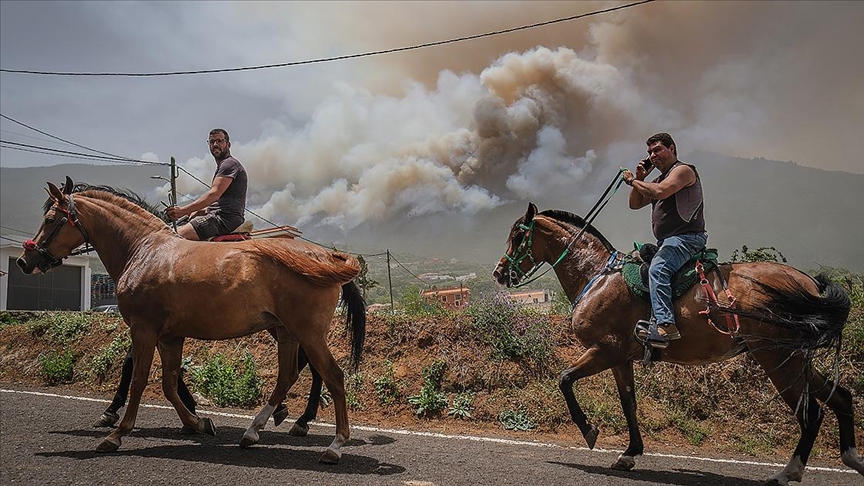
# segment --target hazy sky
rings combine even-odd
[[[508,201],[573,190],[591,176],[633,164],[645,152],[644,140],[655,132],[668,131],[677,139],[680,155],[698,149],[744,157],[762,157],[830,170],[864,173],[864,2],[659,2],[509,34],[372,57],[244,72],[156,77],[71,77],[0,73],[0,112],[49,133],[92,148],[129,157],[165,161],[174,155],[182,166],[208,182],[214,168],[205,143],[210,127],[224,127],[231,135],[234,153],[250,173],[250,205],[264,216],[288,223],[324,224],[348,230],[369,222],[439,213],[477,214]],[[300,61],[403,47],[499,30],[595,11],[627,2],[81,2],[18,2],[0,1],[0,68],[16,70],[143,73],[228,68]],[[79,151],[3,119],[0,125],[2,140]],[[46,165],[81,161],[2,148],[2,167]],[[199,195],[204,187],[190,178],[180,179],[180,192]]]

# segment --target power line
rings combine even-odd
[[[129,77],[147,77],[206,74],[246,71],[295,66],[344,60],[388,54],[438,46],[510,33],[575,20],[591,16],[603,14],[655,1],[653,0],[643,0],[632,3],[610,8],[532,24],[474,35],[465,36],[447,40],[431,42],[410,46],[346,55],[308,60],[253,66],[231,68],[144,73],[96,72],[65,72],[22,70],[0,68],[0,72],[23,74],[65,76]]]
[[[0,139],[0,143],[5,145],[9,148],[27,152],[31,152],[49,155],[68,156],[72,158],[77,158],[125,163],[132,163],[150,165],[158,165],[162,166],[169,165],[168,163],[160,162],[147,161],[122,157],[110,156],[101,156],[46,147],[9,141]]]
[[[18,229],[0,225],[0,228],[16,232],[21,233],[28,236],[32,233]]]
[[[27,128],[41,134],[74,146],[100,154],[111,157],[129,160],[133,160],[135,159],[130,159],[113,154],[101,151],[82,145],[72,142],[35,128],[1,113],[0,116],[1,117],[19,125]]]
[[[423,283],[424,286],[428,286],[429,284],[421,279],[416,275],[412,272],[400,262],[398,261],[392,253],[390,253],[390,258],[396,262],[399,266],[411,275],[417,280]]]

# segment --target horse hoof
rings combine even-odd
[[[216,428],[211,419],[207,418],[203,418],[199,420],[198,431],[199,432],[212,436],[216,437]]]
[[[106,438],[97,446],[96,451],[102,453],[114,452],[118,450],[120,446],[120,442],[115,443],[110,440]]]
[[[115,413],[105,411],[95,423],[94,421],[93,427],[113,427],[115,423],[119,420],[119,415]]]
[[[295,423],[289,431],[289,435],[299,437],[303,437],[307,436],[309,430],[309,426],[303,426],[295,422]]]
[[[337,464],[341,457],[341,453],[336,452],[331,449],[327,449],[322,455],[319,460],[320,463],[327,464]]]
[[[613,470],[624,471],[628,471],[632,469],[635,465],[635,458],[631,456],[625,456],[621,455],[623,456],[619,456],[618,460],[610,466]]]
[[[594,447],[599,434],[598,429],[592,425],[587,433],[583,434],[586,441],[588,448],[593,450]]]
[[[248,448],[257,444],[258,443],[258,439],[257,437],[253,437],[246,435],[244,435],[241,440],[239,444],[240,448]]]
[[[274,426],[277,427],[288,417],[288,411],[286,406],[280,404],[276,409],[273,414]]]

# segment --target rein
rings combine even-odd
[[[89,235],[78,219],[73,196],[70,192],[68,195],[68,208],[64,209],[59,206],[59,201],[54,203],[56,204],[50,208],[65,214],[41,245],[37,245],[34,240],[26,240],[22,245],[25,251],[36,251],[48,261],[47,264],[41,264],[37,266],[44,272],[58,266],[62,265],[62,260],[69,257],[92,251],[93,249],[90,243]],[[87,246],[83,249],[74,251],[64,257],[60,258],[55,257],[47,248],[52,239],[56,236],[59,231],[67,222],[71,226],[77,229],[82,235]]]
[[[519,288],[535,281],[540,278],[559,264],[569,252],[572,245],[578,240],[616,192],[623,182],[622,174],[626,169],[622,167],[618,172],[601,196],[588,213],[585,219],[586,223],[577,234],[573,236],[567,244],[559,257],[542,273],[532,278],[544,262],[536,262],[531,251],[531,241],[535,219],[532,218],[528,225],[522,224],[519,228],[526,231],[515,253],[517,256],[511,257],[505,253],[504,257],[510,262],[510,278],[512,282],[523,278],[527,280],[515,285],[514,288]],[[532,268],[527,272],[522,272],[518,265],[527,257],[531,260]],[[525,254],[519,257],[519,253],[526,247]]]

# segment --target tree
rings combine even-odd
[[[762,247],[755,249],[757,250],[750,251],[746,245],[743,245],[740,254],[738,249],[734,250],[731,256],[732,263],[747,262],[787,262],[787,260],[780,251],[773,247]]]
[[[362,291],[363,298],[365,299],[368,290],[378,286],[380,283],[368,277],[368,267],[366,262],[362,255],[357,256],[360,266],[360,272],[356,278],[355,281]]]

